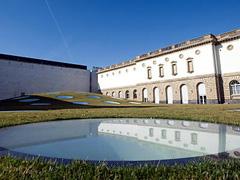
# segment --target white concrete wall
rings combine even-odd
[[[240,39],[235,40],[231,41],[230,41],[223,43],[217,47],[219,54],[220,61],[222,73],[224,74],[227,73],[231,73],[240,72]],[[228,50],[227,48],[229,45],[233,45],[233,49],[232,50]]]
[[[124,68],[118,69],[103,73],[99,74],[98,75],[98,81],[100,89],[104,89],[111,88],[128,86],[135,85],[139,82],[140,78],[139,80],[136,76],[138,73],[137,67],[134,65]],[[135,70],[134,71],[134,66],[137,69]]]
[[[90,71],[81,69],[59,67],[57,66],[45,65],[30,63],[18,62],[14,61],[0,60],[0,99],[4,99],[13,97],[18,96],[23,92],[27,94],[36,93],[46,92],[63,91],[76,91],[89,92],[90,84]]]
[[[134,65],[98,74],[99,83],[100,89],[105,89],[121,87],[134,86],[140,83],[147,83],[157,81],[174,79],[181,78],[191,77],[200,75],[215,74],[213,53],[212,44],[207,44],[193,48],[184,50],[161,56],[153,58],[138,62]],[[193,58],[193,63],[194,73],[187,73],[187,58]],[[172,61],[177,61],[177,76],[172,75]],[[159,77],[159,64],[163,64],[164,68],[164,77]],[[152,79],[148,79],[147,74],[147,67],[151,67],[152,71]],[[200,49],[200,54],[196,56],[195,51]],[[181,53],[184,57],[182,59],[178,58]],[[169,61],[164,60],[169,57]],[[117,73],[121,70],[121,74]],[[128,72],[125,72],[127,68]],[[153,63],[155,60],[155,64]]]

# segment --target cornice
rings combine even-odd
[[[209,34],[196,38],[186,41],[157,50],[147,53],[140,55],[129,61],[124,62],[119,64],[112,65],[98,70],[98,74],[118,69],[129,66],[134,65],[138,62],[143,61],[148,59],[165,55],[191,48],[211,43],[215,45],[221,44],[223,42],[232,41],[230,40],[240,39],[240,29],[235,30],[218,35]]]

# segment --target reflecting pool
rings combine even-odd
[[[72,104],[81,105],[88,105],[90,103],[86,102],[76,101],[71,103],[74,103]]]
[[[88,96],[88,98],[97,99],[101,99],[101,97],[100,96],[92,95],[90,96]]]
[[[119,102],[111,101],[103,101],[107,104],[121,104]]]
[[[18,101],[21,102],[27,102],[25,103],[29,102],[33,102],[38,101],[40,100],[36,98],[31,98],[33,99],[22,99]]]
[[[46,157],[81,160],[100,161],[157,161],[197,157],[225,152],[225,155],[233,157],[239,157],[240,139],[240,129],[239,127],[208,123],[187,121],[175,120],[149,119],[104,119],[74,120],[50,122],[38,123],[17,126],[0,129],[0,148],[15,152]]]
[[[63,95],[59,95],[61,96],[57,96],[57,98],[62,99],[72,99],[73,97],[74,96]]]

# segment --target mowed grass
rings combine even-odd
[[[240,125],[240,112],[231,111],[235,109],[240,109],[240,105],[157,105],[159,106],[153,105],[148,104],[146,105],[141,105],[137,106],[127,105],[124,106],[120,105],[108,105],[107,107],[98,105],[98,107],[94,106],[79,106],[75,108],[54,110],[41,111],[37,112],[0,112],[0,127],[4,127],[14,125],[28,123],[44,121],[64,120],[71,119],[98,118],[151,118],[174,119],[184,120],[203,121],[218,123],[222,123],[236,125]]]
[[[144,118],[157,118],[201,121],[230,124],[235,125],[240,125],[240,112],[231,110],[240,109],[240,105],[156,105],[149,103],[137,105],[130,104],[128,100],[121,100],[99,95],[101,99],[89,99],[88,96],[97,94],[79,93],[66,92],[57,94],[36,94],[31,97],[39,97],[41,102],[50,102],[53,104],[49,107],[43,106],[36,106],[32,107],[29,103],[20,103],[15,100],[9,100],[0,102],[0,109],[7,110],[22,109],[29,110],[36,109],[45,111],[33,112],[0,112],[0,128],[20,124],[47,121],[93,118],[129,118],[133,117]],[[234,160],[232,159],[219,162],[217,161],[206,161],[199,163],[193,163],[185,165],[163,166],[163,165],[155,167],[148,166],[138,167],[124,167],[110,168],[104,165],[100,165],[96,166],[88,164],[84,162],[74,162],[73,164],[65,165],[57,164],[53,162],[45,162],[38,160],[33,160],[29,161],[21,160],[11,157],[0,157],[0,179],[240,179],[240,160]],[[74,99],[62,100],[56,98],[57,95],[73,95]],[[89,102],[89,105],[72,105],[71,101],[76,101]],[[108,100],[120,102],[120,105],[114,105],[106,104],[103,102]]]
[[[89,164],[85,162],[76,161],[71,164],[66,165],[58,164],[51,162],[44,162],[40,160],[33,160],[29,161],[16,159],[9,157],[0,158],[0,179],[6,180],[7,179],[52,179],[56,180],[75,179],[88,180],[92,179],[97,180],[117,180],[121,179],[134,180],[162,179],[163,180],[169,179],[173,180],[177,179],[181,180],[190,179],[197,179],[195,180],[204,179],[210,179],[212,180],[217,179],[221,179],[238,180],[240,177],[240,173],[239,169],[240,165],[240,160],[225,160],[220,162],[216,161],[206,161],[198,163],[190,163],[186,165],[174,165],[170,166],[162,165],[157,166],[127,167],[118,167],[110,168],[104,164],[96,166]]]

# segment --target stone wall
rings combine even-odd
[[[231,103],[235,104],[236,103],[240,103],[240,96],[238,95],[231,95],[230,90],[230,83],[233,79],[234,80],[240,81],[240,72],[235,72],[237,73],[228,73],[223,75],[223,83],[224,91],[225,103]]]

